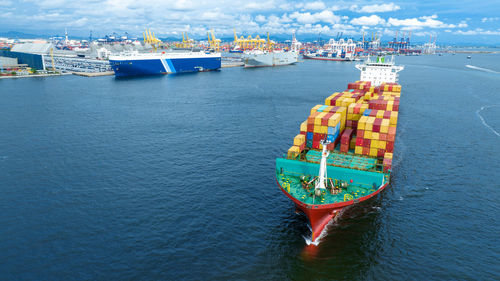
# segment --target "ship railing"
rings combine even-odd
[[[367,169],[363,169],[355,166],[341,165],[336,164],[327,162],[327,165],[330,166],[344,168],[352,169],[371,172],[383,173],[383,165],[378,162],[380,162],[378,158],[376,158],[378,163],[374,164],[375,168]],[[295,159],[291,159],[298,161],[306,163],[311,163],[320,164],[320,161],[308,160],[305,159],[305,154],[301,154]],[[286,153],[282,155],[284,159],[289,159]],[[375,158],[369,157],[371,159]],[[364,157],[364,158],[368,158],[368,157]]]
[[[302,173],[290,171],[283,169],[280,172],[280,174],[287,175],[296,176],[294,177],[300,178],[300,177],[305,174]],[[374,185],[358,182],[354,185],[356,186],[368,188],[373,188],[373,186]],[[340,180],[338,179],[332,178],[328,177],[327,180]],[[311,175],[309,176],[317,177],[317,175]],[[349,185],[351,184],[349,183],[348,183]]]

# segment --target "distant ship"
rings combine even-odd
[[[315,52],[305,53],[303,55],[304,59],[324,60],[331,61],[354,61],[358,58],[355,56],[356,50],[356,43],[354,43],[352,39],[345,40],[341,39],[337,41],[334,39],[330,39],[328,43],[321,49]]]
[[[150,53],[127,52],[119,55],[110,55],[109,62],[114,72],[116,77],[147,75],[169,74],[176,73],[195,72],[216,70],[221,68],[221,53],[208,53],[201,51],[193,51],[189,52],[172,52]]]
[[[309,53],[307,54],[303,54],[303,58],[306,59],[320,60],[335,61],[354,61],[355,59],[352,55],[351,53],[346,54],[342,54],[338,56],[335,54],[324,54],[326,55],[315,53]]]
[[[296,39],[294,35],[292,41],[290,51],[278,50],[253,50],[244,52],[242,56],[242,60],[245,67],[253,67],[274,66],[289,65],[298,62],[298,51],[300,44]]]

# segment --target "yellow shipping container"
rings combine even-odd
[[[370,143],[370,149],[373,148],[379,149],[377,148],[379,148],[379,140],[377,139],[372,139]],[[373,137],[373,134],[372,135]]]
[[[375,140],[379,140],[380,138],[380,134],[377,132],[372,132],[371,137],[371,139]]]
[[[295,159],[300,153],[300,148],[297,146],[292,146],[288,151],[287,157],[290,159]]]
[[[349,149],[354,149],[356,145],[356,141],[357,137],[355,136],[353,137],[352,137],[349,145]]]
[[[373,156],[376,157],[377,155],[377,148],[370,148],[369,156]]]
[[[391,112],[390,121],[390,125],[395,125],[397,124],[398,116],[398,112],[394,111]]]
[[[302,132],[306,132],[307,130],[307,120],[303,122],[302,122],[300,126],[300,131]]]
[[[388,129],[390,124],[390,120],[388,119],[383,119],[382,122],[380,129],[380,132],[383,133],[388,133]]]
[[[384,112],[386,111],[378,110],[376,114],[376,118],[383,118],[384,116]]]
[[[355,154],[362,154],[363,148],[362,146],[355,146]]]
[[[364,133],[364,139],[372,139],[372,131],[365,130]]]
[[[372,131],[373,127],[373,122],[374,124],[375,117],[368,117],[368,118],[365,125],[365,130],[370,131]]]
[[[333,106],[327,106],[324,111],[325,112],[330,112],[333,108]]]
[[[319,126],[320,128],[320,133],[323,134],[327,134],[328,130],[328,126]]]
[[[337,125],[341,120],[341,115],[338,113],[336,113],[332,115],[328,120],[328,125],[329,127],[333,127],[337,126]]]
[[[379,141],[378,144],[378,148],[380,149],[384,149],[385,151],[386,147],[386,141]]]
[[[331,99],[332,101],[332,96],[330,96],[326,98],[325,101],[325,105],[330,105]]]
[[[324,106],[322,105],[317,105],[315,106],[311,109],[310,115],[311,114],[312,114],[318,110],[321,106]]]
[[[389,101],[387,104],[386,110],[388,111],[392,111],[394,102],[393,101]]]
[[[351,115],[354,111],[354,107],[357,105],[354,103],[352,104],[350,104],[348,108],[348,114],[351,113]]]
[[[393,153],[386,152],[384,155],[384,158],[388,159],[392,159],[393,157]]]
[[[321,126],[321,121],[327,113],[326,112],[323,112],[319,113],[316,117],[314,121],[314,125],[317,126]]]
[[[366,110],[370,107],[369,106],[367,103],[363,103],[360,109],[360,114],[363,114],[365,110]]]
[[[361,116],[361,117],[358,122],[358,128],[356,129],[361,130],[365,130],[365,125],[367,120],[367,116]]]
[[[302,145],[305,141],[305,135],[299,134],[294,138],[294,146],[298,146]]]
[[[319,125],[314,125],[314,127],[313,132],[316,133],[321,133],[321,126]]]

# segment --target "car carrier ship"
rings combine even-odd
[[[216,70],[221,68],[221,53],[209,53],[202,51],[167,52],[155,53],[139,53],[135,51],[133,52],[127,52],[117,55],[109,57],[109,62],[114,72],[116,77],[146,75],[152,75],[193,72]]]
[[[290,65],[298,62],[299,50],[301,43],[296,40],[295,35],[293,35],[290,51],[278,50],[273,50],[269,48],[264,50],[258,49],[247,51],[243,53],[241,58],[244,63],[244,67],[254,67],[275,66]]]
[[[348,89],[342,92],[337,92],[326,98],[325,103],[312,108],[310,115],[300,126],[300,133],[293,139],[293,145],[283,157],[276,159],[276,180],[281,191],[295,204],[296,208],[307,216],[312,230],[312,241],[316,242],[326,225],[344,208],[372,198],[386,188],[390,182],[390,178],[401,90],[401,86],[397,84],[398,74],[404,68],[394,64],[394,58],[387,60],[383,57],[367,58],[364,63],[355,66],[361,70],[361,80],[348,84]]]

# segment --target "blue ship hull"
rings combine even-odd
[[[182,58],[162,59],[158,58],[152,59],[109,60],[110,64],[114,72],[116,77],[147,75],[155,75],[171,73],[177,73],[194,72],[216,70],[221,68],[221,57],[208,57],[206,58]]]

